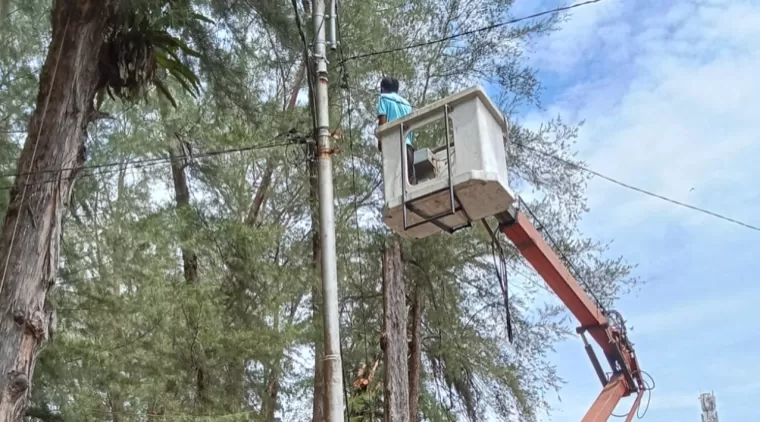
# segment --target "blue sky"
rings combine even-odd
[[[753,162],[760,157],[760,74],[760,1],[702,1],[606,0],[575,10],[564,28],[534,45],[531,60],[547,87],[543,97],[546,109],[521,116],[521,123],[531,126],[560,113],[567,122],[587,121],[581,131],[580,156],[595,170],[634,185],[760,226],[760,190],[753,185],[760,179],[760,167]],[[656,378],[656,384],[646,422],[700,421],[699,393],[714,390],[722,422],[760,420],[755,403],[760,392],[760,366],[753,357],[760,344],[760,328],[754,311],[760,307],[760,263],[756,249],[760,233],[595,179],[587,191],[591,210],[582,223],[584,232],[601,240],[614,240],[611,253],[622,256],[639,265],[635,274],[647,281],[637,292],[624,298],[616,306],[633,327],[632,336],[642,367]],[[566,382],[551,421],[578,422],[601,389],[578,339],[560,344],[554,359]],[[512,13],[517,16],[566,4],[554,1],[517,0]]]

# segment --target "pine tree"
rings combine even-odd
[[[17,218],[46,230],[45,238],[25,235],[15,240],[6,285],[0,292],[0,308],[17,309],[8,299],[23,285],[36,288],[27,299],[52,315],[57,327],[37,359],[27,415],[41,421],[294,420],[320,420],[321,297],[314,156],[307,78],[302,77],[305,47],[295,20],[298,12],[307,46],[311,39],[310,2],[250,0],[173,0],[167,9],[160,0],[129,2],[183,44],[176,49],[176,67],[155,73],[162,78],[131,92],[113,82],[97,102],[98,55],[91,44],[81,58],[65,52],[53,85],[52,74],[60,38],[67,47],[88,41],[106,45],[110,38],[85,39],[72,32],[72,22],[95,34],[110,25],[74,19],[65,32],[68,7],[104,8],[113,2],[53,2],[52,28],[44,17],[50,1],[10,2],[14,18],[2,27],[0,50],[0,170],[18,171],[5,228]],[[561,16],[350,61],[352,55],[415,44],[502,21],[512,2],[485,0],[458,3],[427,0],[368,2],[340,1],[340,48],[329,52],[332,129],[341,153],[334,155],[342,349],[349,409],[367,420],[383,420],[386,367],[380,363],[366,395],[350,386],[358,369],[382,360],[382,250],[393,236],[379,221],[382,204],[380,160],[372,134],[379,79],[384,73],[401,79],[403,94],[419,107],[486,78],[503,93],[496,101],[508,116],[540,105],[540,82],[524,60],[530,39],[557,29]],[[485,412],[531,420],[548,407],[545,397],[562,383],[547,355],[553,344],[571,333],[564,309],[556,306],[537,307],[537,294],[546,288],[507,242],[500,240],[508,266],[509,302],[516,341],[507,342],[504,294],[497,280],[490,235],[479,225],[470,230],[402,244],[409,344],[409,402],[413,420],[481,419]],[[635,283],[625,260],[607,258],[604,245],[582,235],[576,227],[585,210],[585,176],[574,167],[558,165],[552,155],[572,161],[576,128],[556,118],[535,132],[512,123],[507,149],[511,180],[517,190],[535,190],[539,199],[529,203],[598,297],[608,305]],[[41,223],[52,214],[18,207],[33,149],[20,138],[30,117],[29,143],[35,140],[49,85],[61,91],[73,83],[88,95],[76,97],[79,127],[55,112],[69,106],[61,95],[52,95],[39,145],[56,146],[37,150],[33,171],[41,170],[43,156],[54,160],[43,169],[79,167],[75,190],[71,171],[31,175],[24,203],[46,204],[73,189],[64,226],[62,208],[49,226]],[[20,246],[50,239],[54,246],[62,229],[60,264],[46,260],[47,284],[12,277],[11,269],[38,276],[23,258],[39,256]],[[419,133],[419,146],[431,146],[438,140],[434,130]],[[2,317],[0,328],[21,335],[14,318]],[[97,107],[97,120],[86,125],[89,106]],[[35,63],[42,63],[49,58],[37,86]],[[300,101],[291,107],[292,87],[300,87]],[[22,411],[22,402],[13,402],[14,417]],[[64,126],[71,136],[56,136]],[[53,279],[59,287],[46,294]]]

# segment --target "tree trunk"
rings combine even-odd
[[[259,217],[268,197],[268,192],[271,185],[273,173],[275,169],[275,161],[268,158],[259,187],[253,200],[246,219],[246,223],[253,228],[257,224]],[[305,60],[301,65],[294,84],[286,109],[293,109],[296,105],[297,97],[305,77],[306,65]]]
[[[424,309],[424,299],[421,286],[415,285],[411,314],[411,328],[409,348],[409,406],[410,422],[417,422],[419,418],[420,376],[421,378],[421,330],[422,316]]]
[[[111,420],[113,422],[122,422],[125,411],[124,407],[124,403],[121,399],[120,394],[113,392],[109,392],[107,396],[110,410]]]
[[[251,227],[255,227],[258,221],[261,210],[264,206],[268,195],[268,191],[271,185],[273,173],[275,168],[275,164],[274,160],[270,158],[271,159],[267,159],[265,169],[263,173],[259,187],[254,197],[246,219],[246,224]]]
[[[261,413],[265,422],[276,422],[275,415],[278,403],[278,396],[280,388],[280,380],[281,354],[278,354],[273,360],[268,371],[267,384],[262,400]],[[274,316],[274,331],[279,333],[280,323],[279,309]]]
[[[190,160],[182,147],[182,139],[173,131],[169,122],[169,115],[168,104],[162,100],[160,107],[165,130],[165,138],[169,146],[170,164],[173,181],[176,207],[181,217],[187,217],[190,211],[190,194],[185,170]],[[209,375],[206,366],[207,357],[203,345],[194,341],[193,346],[190,351],[193,356],[193,361],[195,380],[196,398],[201,410],[211,402],[208,389]],[[190,286],[195,286],[200,283],[197,254],[191,249],[183,245],[181,249],[185,282]],[[200,330],[199,316],[196,312],[195,305],[187,313],[187,324],[191,331],[190,337],[196,339]],[[183,233],[181,236],[184,241],[187,236]]]
[[[181,159],[175,148],[170,148],[171,167],[175,191],[175,199],[178,210],[182,214],[188,211],[190,206],[190,198],[185,169],[185,160]],[[197,356],[192,359],[194,363],[196,396],[201,408],[210,403],[208,388],[208,371],[206,367],[206,354],[202,344],[197,344],[189,352]],[[198,255],[192,250],[183,246],[181,250],[183,265],[183,270],[186,283],[192,287],[200,283],[198,268]],[[191,331],[191,337],[196,338],[200,329],[199,318],[194,309],[187,313],[188,319],[187,323]]]
[[[383,256],[383,341],[385,360],[385,403],[384,422],[403,422],[409,420],[409,386],[407,353],[408,349],[407,340],[407,313],[405,299],[405,290],[400,245],[398,240],[394,237],[384,251]]]
[[[175,148],[170,148],[171,168],[174,186],[176,206],[181,212],[190,206],[190,197],[185,170],[185,160],[181,159],[182,155],[177,153]],[[181,250],[183,265],[183,269],[186,282],[191,285],[195,285],[199,283],[198,266],[198,258],[196,253],[188,248],[184,247]],[[171,140],[167,135],[167,141],[171,142]]]
[[[148,408],[146,412],[146,418],[147,422],[157,422],[162,420],[165,418],[163,417],[164,413],[163,406],[160,405],[158,397],[155,397],[154,400]]]
[[[269,422],[276,422],[275,413],[277,409],[279,389],[280,389],[280,371],[279,364],[280,366],[279,358],[275,364],[269,372],[268,378],[269,380],[266,389],[266,396],[263,401],[262,410],[264,421]]]
[[[76,173],[85,161],[84,145],[87,126],[94,117],[93,102],[99,77],[98,60],[110,0],[56,0],[52,7],[52,39],[40,77],[40,88],[35,109],[28,127],[28,135],[17,166],[19,174],[14,183],[0,238],[0,340],[0,422],[16,422],[23,416],[30,390],[37,355],[49,335],[51,310],[46,298],[57,277],[62,219],[68,207]]]

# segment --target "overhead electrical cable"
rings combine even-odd
[[[304,138],[295,140],[253,145],[249,146],[233,148],[213,150],[195,154],[180,154],[173,156],[166,156],[132,160],[108,162],[99,164],[86,165],[79,167],[68,167],[52,170],[42,170],[34,172],[27,172],[18,174],[27,176],[45,174],[59,174],[68,171],[79,170],[87,172],[83,176],[103,175],[119,171],[123,168],[138,168],[159,165],[189,159],[194,159],[225,155],[234,153],[238,153],[309,143]],[[59,182],[59,178],[51,178],[53,179],[36,182],[28,182],[22,186],[37,185]],[[0,177],[15,177],[16,175],[7,173],[5,174],[0,174]],[[13,187],[1,187],[0,191],[5,190],[9,190]],[[110,169],[100,172],[94,170]]]
[[[551,15],[600,2],[603,0],[589,0],[566,6],[540,12],[525,16],[470,30],[457,33],[444,37],[420,42],[399,47],[389,49],[358,54],[341,59],[340,64],[350,61],[374,56],[388,54],[432,45],[474,34],[491,31],[497,28],[548,15]]]
[[[544,156],[602,179],[622,187],[675,205],[693,210],[710,216],[716,218],[756,231],[760,231],[760,227],[747,223],[731,217],[674,199],[633,185],[619,180],[594,170],[590,168],[573,162],[558,156],[552,153],[546,152],[523,144],[512,142],[517,146]]]

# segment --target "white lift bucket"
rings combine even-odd
[[[384,222],[395,232],[406,238],[420,239],[442,231],[452,233],[459,229],[469,227],[471,223],[504,211],[514,203],[515,195],[509,188],[505,149],[508,126],[503,115],[488,97],[482,87],[476,86],[416,110],[403,118],[392,121],[377,128],[382,146],[385,205]],[[418,184],[410,185],[408,181],[405,142],[407,133],[444,119],[445,136],[434,149],[416,149],[414,158]]]

